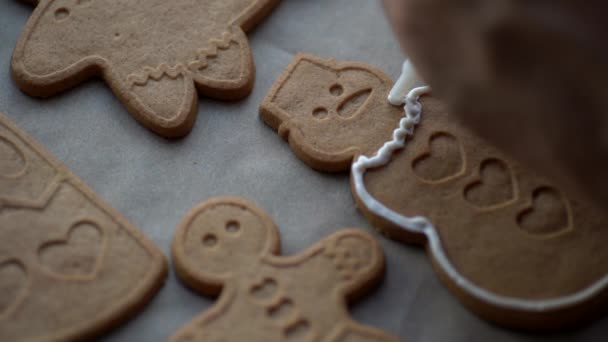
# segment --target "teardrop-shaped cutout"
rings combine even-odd
[[[346,97],[338,107],[337,111],[340,116],[345,118],[349,118],[355,115],[358,111],[365,103],[372,93],[372,89],[367,88],[356,92]]]
[[[17,146],[12,142],[4,137],[0,136],[0,176],[2,177],[13,178],[18,176],[25,169],[26,165],[25,156]]]

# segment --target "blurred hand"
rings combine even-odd
[[[422,79],[432,87],[434,94],[446,101],[452,113],[477,134],[535,170],[565,186],[567,190],[578,192],[591,198],[608,213],[608,45],[605,41],[608,32],[607,5],[598,0],[583,3],[573,0],[534,1],[514,0],[384,0],[387,13],[404,51],[411,59]]]

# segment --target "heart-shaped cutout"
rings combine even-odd
[[[42,245],[39,250],[39,259],[44,268],[56,276],[63,278],[75,278],[80,279],[85,278],[89,279],[94,277],[98,269],[103,256],[103,247],[104,237],[103,230],[91,221],[82,221],[72,226],[65,240],[48,242]]]
[[[0,263],[0,319],[5,317],[17,307],[26,294],[27,284],[28,279],[25,267],[19,262],[15,260],[10,260]]]
[[[568,208],[562,195],[555,189],[548,187],[542,187],[535,190],[532,195],[532,205],[520,212],[517,219],[519,225],[521,229],[529,233],[539,235],[554,234],[568,229],[570,225],[569,219],[570,215]]]
[[[467,201],[477,207],[484,208],[502,205],[511,201],[515,198],[515,189],[513,176],[511,170],[505,162],[497,159],[486,159],[480,164],[479,173],[479,179],[468,185],[465,189],[464,197]]]
[[[446,181],[458,175],[463,171],[464,165],[462,150],[458,140],[451,134],[444,132],[436,132],[429,137],[428,145],[428,149],[412,161],[412,168],[415,174],[423,180],[427,182],[438,183]]]

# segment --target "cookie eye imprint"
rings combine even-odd
[[[331,95],[336,96],[340,96],[343,94],[344,90],[344,88],[339,84],[335,84],[331,86],[329,90]]]
[[[312,115],[315,119],[322,120],[327,118],[328,116],[328,111],[326,108],[322,107],[317,107],[312,111]]]
[[[64,7],[62,7],[55,10],[54,15],[55,18],[57,22],[61,22],[65,20],[70,16],[70,10]]]
[[[203,235],[202,240],[202,242],[203,246],[208,247],[215,247],[218,243],[218,239],[216,235],[208,233],[208,234]]]
[[[228,233],[235,234],[239,233],[240,229],[240,224],[238,221],[234,220],[231,220],[227,222],[225,228]]]

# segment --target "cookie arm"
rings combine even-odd
[[[385,264],[383,251],[374,238],[362,230],[350,228],[341,230],[327,237],[299,254],[288,256],[267,255],[264,260],[275,267],[292,267],[296,265],[305,269],[309,265],[314,265],[314,272],[322,273],[335,278],[337,288],[341,296],[345,296],[349,301],[353,301],[368,292],[383,278]],[[323,263],[318,260],[324,258]]]
[[[335,267],[339,272],[342,280],[341,286],[344,294],[348,299],[352,301],[365,294],[381,280],[384,273],[385,262],[383,253],[377,241],[371,236],[362,230],[356,229],[345,229],[334,234],[327,238],[326,243],[326,254],[330,255],[334,263]]]

